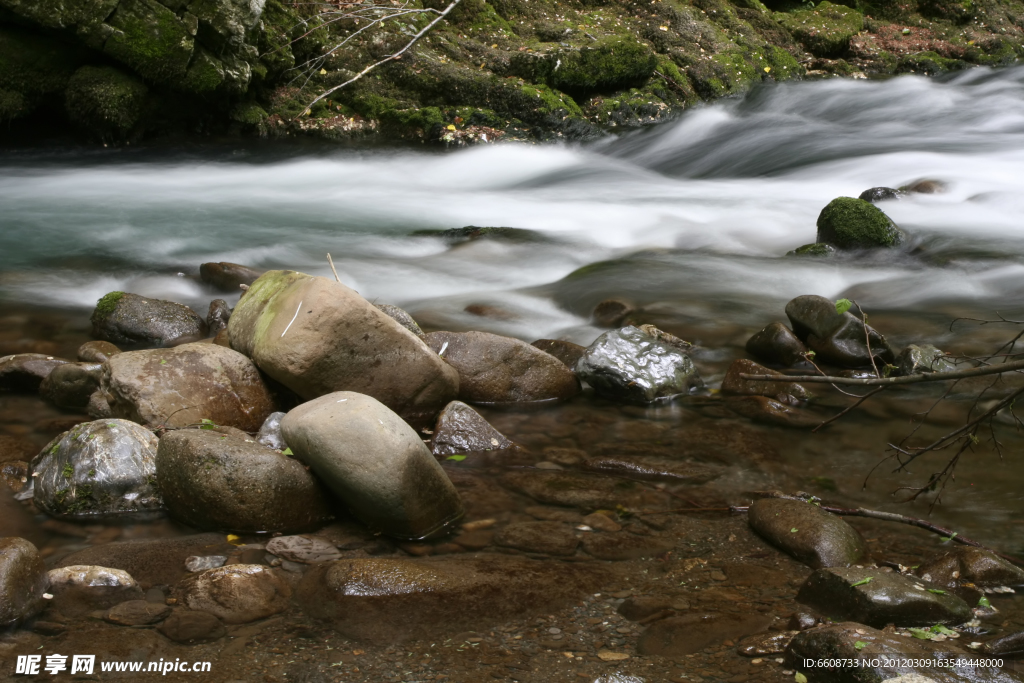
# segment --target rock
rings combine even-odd
[[[1019,631],[985,642],[981,650],[987,655],[1017,659],[1024,653],[1024,631]]]
[[[266,551],[283,559],[304,564],[310,564],[341,559],[341,553],[335,545],[319,538],[295,535],[297,536],[283,536],[271,539],[266,546]]]
[[[865,339],[865,324],[848,311],[841,314],[837,313],[833,302],[823,297],[812,295],[797,297],[787,303],[786,312],[792,324],[794,333],[816,353],[818,362],[823,361],[846,367],[859,367],[871,364],[871,356],[883,363],[891,363],[894,358],[892,350],[885,338],[869,326],[867,327],[871,348],[870,356]]]
[[[80,68],[73,74],[65,91],[65,108],[72,121],[99,140],[124,140],[137,128],[145,113],[149,92],[147,86],[139,79],[115,67],[86,65]]]
[[[425,335],[425,342],[459,373],[459,400],[486,403],[514,403],[568,398],[579,392],[579,383],[571,370],[552,356],[518,339],[482,332],[436,332]]]
[[[514,448],[515,444],[509,440],[488,423],[482,416],[466,404],[459,401],[453,401],[447,405],[439,415],[432,440],[432,449],[435,456],[443,456],[460,453],[466,453]]]
[[[863,15],[854,9],[830,3],[826,0],[809,9],[782,13],[776,13],[772,16],[784,27],[810,52],[818,57],[831,58],[840,57],[848,51],[851,39],[863,29]]]
[[[78,361],[90,363],[102,363],[114,355],[122,352],[116,345],[106,341],[90,341],[81,345],[77,352]]]
[[[586,460],[581,465],[586,469],[631,479],[669,482],[673,483],[702,484],[721,476],[722,468],[704,464],[664,457],[636,455],[625,455],[621,456],[600,456]]]
[[[586,348],[580,345],[565,341],[548,339],[541,339],[533,342],[531,345],[553,356],[571,369],[574,369],[580,358],[584,355]]]
[[[532,230],[508,227],[489,227],[465,226],[465,227],[442,230],[419,230],[412,232],[414,236],[438,237],[452,245],[456,245],[481,240],[492,240],[515,243],[543,243],[552,241],[547,236]]]
[[[227,556],[221,555],[208,555],[206,556],[194,556],[188,557],[185,561],[185,567],[188,572],[196,573],[224,566],[228,560]]]
[[[208,330],[208,334],[216,335],[226,328],[231,315],[231,310],[226,301],[222,299],[214,299],[210,304],[206,320]]]
[[[886,214],[869,202],[859,199],[840,197],[829,203],[820,213],[817,222],[817,242],[831,245],[839,249],[862,249],[885,248],[897,246],[905,241],[905,235]]]
[[[901,627],[929,626],[936,624],[954,625],[964,623],[973,617],[970,607],[962,599],[931,584],[893,572],[875,567],[833,567],[817,569],[801,587],[796,599],[805,604],[834,619],[852,620],[879,628],[891,623]]]
[[[56,367],[69,363],[69,361],[42,354],[25,353],[5,356],[0,359],[0,391],[6,391],[32,393],[37,392],[42,382]]]
[[[505,472],[501,477],[502,485],[545,504],[579,508],[587,510],[612,509],[621,504],[629,508],[655,508],[664,494],[636,486],[635,482],[630,482],[611,477],[572,471],[515,469]]]
[[[666,597],[661,596],[655,597],[648,597],[632,596],[627,598],[619,605],[617,612],[627,619],[634,621],[640,621],[659,613],[671,610],[675,601]]]
[[[18,494],[27,489],[32,485],[29,474],[29,466],[28,462],[22,461],[10,461],[4,462],[0,461],[0,482],[7,486],[12,493]]]
[[[755,657],[772,655],[784,653],[792,640],[797,631],[790,631],[786,632],[772,633],[754,635],[743,639],[737,646],[737,651],[744,656]]]
[[[881,201],[896,199],[902,199],[903,193],[899,190],[886,187],[873,187],[863,192],[859,195],[859,199],[867,202],[874,203]]]
[[[813,568],[830,567],[846,567],[864,559],[866,550],[863,539],[859,533],[841,518],[824,511],[812,504],[796,500],[765,498],[753,502],[748,511],[748,521],[751,529],[774,546]]]
[[[418,324],[409,313],[397,306],[389,304],[374,304],[375,307],[383,313],[397,322],[403,327],[421,339],[424,337],[424,333]]]
[[[716,645],[726,640],[737,640],[745,636],[762,631],[771,623],[771,617],[759,614],[705,614],[691,613],[654,622],[641,635],[637,643],[637,653],[643,655],[657,655],[667,657],[680,657],[698,652],[711,645]]]
[[[726,394],[730,394],[775,397],[790,397],[797,399],[804,400],[808,398],[808,394],[802,386],[796,383],[781,381],[750,380],[741,378],[740,374],[749,374],[778,376],[782,381],[786,377],[783,374],[769,369],[752,361],[744,359],[738,359],[731,364],[722,382],[721,391]]]
[[[496,545],[518,549],[523,551],[553,555],[573,555],[580,541],[573,532],[572,528],[560,522],[540,522],[520,522],[509,524],[498,532],[494,539]]]
[[[286,531],[306,529],[331,517],[330,503],[325,491],[309,471],[297,460],[257,443],[209,430],[177,430],[165,434],[160,440],[156,458],[156,467],[165,504],[172,516],[197,529],[245,532]]]
[[[316,565],[307,572],[296,590],[296,598],[305,613],[316,618],[327,619],[338,632],[351,639],[381,643],[424,637],[433,640],[443,635],[478,628],[490,628],[511,618],[538,611],[548,614],[601,584],[604,574],[569,563],[544,562],[497,555],[478,555],[473,557],[403,558],[374,558],[343,560]]]
[[[947,360],[946,353],[931,345],[925,344],[921,345],[910,345],[904,348],[897,357],[895,363],[899,375],[904,376],[921,373],[944,372],[951,372],[956,371],[956,367],[951,361]]]
[[[576,366],[577,375],[595,389],[597,393],[614,399],[647,403],[689,392],[693,387],[702,387],[703,383],[691,359],[678,348],[657,340],[635,327],[630,326],[602,334],[586,351]]]
[[[200,277],[202,281],[222,291],[232,293],[238,293],[241,285],[251,286],[258,278],[266,272],[241,265],[228,262],[209,262],[200,265]]]
[[[0,537],[0,627],[8,627],[31,618],[40,612],[45,606],[44,594],[48,585],[46,567],[35,545],[20,537]]]
[[[353,392],[337,392],[303,404],[289,412],[281,421],[282,434],[297,458],[309,465],[324,483],[349,509],[353,515],[377,531],[406,540],[417,540],[439,533],[462,517],[463,508],[457,492],[447,476],[413,429],[396,414],[374,398]]]
[[[906,193],[937,194],[946,192],[946,185],[943,181],[928,179],[922,179],[901,187],[900,191]]]
[[[745,347],[748,353],[766,362],[789,367],[804,360],[803,354],[808,350],[801,340],[787,327],[781,323],[775,322],[767,326],[748,340]]]
[[[674,538],[650,535],[641,536],[630,533],[607,533],[605,534],[587,534],[583,540],[583,549],[589,554],[597,559],[609,561],[622,561],[663,556],[675,548]]]
[[[618,328],[623,325],[627,317],[637,310],[631,303],[614,299],[610,299],[598,303],[593,310],[591,318],[595,325],[602,327]]]
[[[601,512],[595,512],[583,517],[581,521],[582,524],[590,527],[595,530],[609,532],[615,532],[619,531],[623,528],[611,518],[610,514],[604,514]]]
[[[189,644],[213,642],[225,636],[227,631],[221,621],[211,613],[202,611],[176,610],[159,626],[157,630],[172,641]]]
[[[248,565],[234,564],[189,575],[180,582],[176,591],[185,605],[194,610],[209,612],[228,624],[246,623],[278,613],[287,609],[292,592],[287,582],[274,570],[263,565],[254,564]]]
[[[168,605],[157,604],[143,600],[128,600],[110,608],[104,616],[105,620],[114,624],[126,626],[137,626],[153,624],[163,620],[171,613],[171,609]]]
[[[48,513],[59,517],[84,519],[92,516],[160,510],[164,506],[156,482],[156,462],[157,438],[151,431],[131,421],[119,419],[104,419],[80,424],[52,441],[30,462],[34,478],[35,504]]]
[[[799,408],[795,408],[779,400],[762,396],[725,397],[724,405],[737,414],[750,419],[756,422],[794,428],[805,428],[817,426],[822,422],[813,416],[805,413]]]
[[[114,291],[99,300],[91,318],[93,335],[100,339],[118,344],[168,345],[179,341],[202,339],[206,334],[206,324],[199,315],[186,306],[173,302],[147,298],[134,294]]]
[[[233,312],[228,328],[232,346],[254,360],[261,370],[307,400],[341,390],[362,393],[371,396],[407,419],[421,419],[428,415],[430,419],[458,394],[458,374],[417,337],[346,286],[328,279],[290,271],[270,271],[259,278],[241,299]]]
[[[247,432],[257,431],[275,407],[273,397],[252,361],[236,351],[212,344],[192,343],[168,349],[134,351],[122,353],[112,357],[103,364],[100,388],[90,401],[90,413],[95,417],[119,417],[152,426],[183,427],[207,419],[218,425],[232,426]]]
[[[134,578],[123,570],[99,566],[79,565],[70,565],[48,571],[49,591],[54,597],[54,603],[64,614],[82,614],[97,609],[105,609],[128,600],[140,600],[144,598],[144,593]]]
[[[268,416],[260,428],[256,438],[256,442],[262,445],[275,450],[285,450],[287,446],[281,433],[280,421],[286,414],[283,412],[275,412]]]
[[[1002,559],[990,551],[968,546],[957,546],[948,551],[925,561],[917,568],[916,573],[921,579],[945,588],[954,588],[966,584],[972,584],[979,588],[988,588],[1004,586],[1024,586],[1024,570]]]
[[[837,249],[831,245],[822,243],[810,243],[799,247],[786,253],[786,256],[815,257],[830,257],[838,253]]]
[[[55,367],[40,384],[39,391],[42,397],[57,406],[63,408],[78,409],[87,407],[91,396],[99,386],[101,373],[99,363],[68,363]]]

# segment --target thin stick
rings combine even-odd
[[[333,272],[337,282],[341,283],[340,277],[339,277],[330,254],[327,252],[327,259]]]
[[[856,306],[860,316],[865,336],[867,352],[876,378],[882,377],[878,370],[870,344],[870,329],[867,324],[867,318],[859,304],[855,300],[852,304]]]
[[[942,373],[922,373],[900,377],[855,379],[831,376],[793,375],[784,376],[786,381],[814,383],[825,383],[847,385],[880,386],[911,384],[952,380],[996,374],[1024,369],[1024,361],[1013,362],[961,371]],[[764,375],[741,373],[740,377],[748,380],[771,381],[779,382],[781,378],[777,375]]]
[[[816,433],[820,429],[837,420],[857,407],[873,396],[885,390],[887,388],[883,386],[873,390],[861,397],[855,402],[831,418],[822,422],[818,426],[811,430],[812,433]]]

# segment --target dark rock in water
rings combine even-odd
[[[832,567],[819,569],[808,578],[798,593],[796,600],[834,619],[852,620],[878,628],[891,624],[903,627],[928,626],[936,624],[956,625],[974,618],[970,606],[960,598],[934,585],[882,568]]]
[[[424,333],[418,324],[409,313],[397,306],[389,304],[373,304],[376,308],[397,322],[403,327],[421,339],[424,337]]]
[[[30,477],[29,464],[25,461],[9,461],[0,463],[0,484],[6,485],[15,495],[27,489],[33,483],[29,481]]]
[[[71,362],[42,354],[25,353],[6,356],[0,358],[0,391],[6,391],[32,393],[38,391],[41,383],[56,367]]]
[[[135,294],[120,292],[111,292],[99,300],[91,318],[94,337],[118,344],[168,345],[183,340],[198,340],[205,336],[207,330],[205,321],[189,307],[173,302],[147,298]]]
[[[226,301],[222,299],[215,299],[210,304],[206,320],[209,334],[216,335],[222,330],[226,329],[231,315],[231,310]]]
[[[84,343],[79,348],[77,352],[78,360],[82,362],[95,363],[102,363],[114,355],[122,352],[116,345],[109,342],[96,340]]]
[[[17,537],[0,538],[0,626],[5,627],[13,625],[28,619],[39,613],[45,606],[44,594],[48,588],[47,569],[35,546],[27,540]]]
[[[241,285],[251,286],[265,271],[255,269],[241,265],[228,262],[212,262],[200,264],[200,277],[202,281],[224,292],[238,293]]]
[[[216,641],[226,635],[226,630],[222,622],[214,615],[204,611],[176,610],[156,629],[172,641],[187,644],[206,643]]]
[[[593,310],[591,318],[595,325],[614,328],[619,327],[624,323],[627,317],[637,310],[631,303],[615,299],[610,299],[598,303]]]
[[[710,465],[665,457],[637,455],[623,455],[621,456],[601,456],[588,459],[582,463],[583,467],[590,470],[632,479],[669,482],[673,483],[702,484],[721,476],[722,468]]]
[[[459,400],[483,403],[512,403],[569,398],[580,391],[579,383],[572,371],[554,357],[518,339],[482,332],[433,332],[425,336],[426,343],[459,373]]]
[[[232,347],[253,359],[262,371],[306,400],[337,391],[353,391],[371,396],[409,420],[432,420],[438,411],[457,396],[459,386],[458,373],[415,335],[346,286],[332,280],[290,271],[270,271],[259,278],[240,300],[231,317],[228,328]]]
[[[802,408],[790,406],[790,401],[785,402],[764,396],[727,396],[724,401],[724,405],[737,414],[757,422],[793,428],[804,428],[817,426],[821,421],[813,416],[804,412]]]
[[[452,245],[484,239],[490,239],[511,242],[525,243],[534,242],[551,242],[549,238],[540,233],[526,229],[506,227],[488,227],[466,226],[466,227],[441,230],[418,230],[411,233],[415,236],[439,237]]]
[[[253,362],[238,352],[215,344],[191,343],[168,349],[132,351],[115,355],[103,364],[100,389],[91,398],[89,410],[94,417],[120,417],[151,426],[183,427],[207,419],[218,425],[232,426],[247,432],[257,431],[275,407],[273,397]]]
[[[163,507],[156,481],[156,461],[157,437],[149,430],[131,421],[119,419],[105,419],[80,424],[48,444],[30,463],[35,480],[34,499],[37,506],[54,516],[84,519],[97,515],[153,511]]]
[[[869,326],[867,327],[871,350],[869,356],[864,323],[850,312],[838,313],[833,302],[823,297],[812,295],[805,295],[792,299],[786,306],[786,313],[792,324],[794,333],[816,353],[818,360],[846,367],[860,367],[870,365],[872,356],[883,363],[891,363],[894,359],[893,351],[883,336]]]
[[[165,434],[160,440],[156,458],[156,466],[164,502],[172,516],[197,529],[248,532],[294,531],[308,528],[331,517],[330,504],[325,491],[309,471],[298,461],[255,442],[251,437],[245,440],[208,430],[177,430]]]
[[[922,563],[915,571],[921,579],[946,588],[954,588],[970,583],[979,588],[986,588],[1004,586],[1024,586],[1024,570],[1002,559],[990,551],[968,546],[958,546]]]
[[[583,540],[583,549],[589,554],[597,559],[609,561],[623,561],[662,556],[675,548],[675,539],[668,536],[640,535],[624,532],[614,533],[588,534]]]
[[[531,345],[553,356],[571,369],[575,368],[576,364],[586,351],[586,347],[570,342],[560,340],[542,339],[533,342]]]
[[[932,345],[924,344],[922,345],[910,345],[904,348],[898,356],[895,362],[898,374],[903,376],[922,373],[943,372],[952,372],[957,370],[956,366],[946,358],[946,353]]]
[[[513,448],[515,444],[509,440],[486,421],[480,414],[464,403],[454,400],[446,406],[439,416],[434,431],[432,446],[433,453],[438,456]]]
[[[894,199],[902,199],[903,193],[899,190],[887,187],[873,187],[863,192],[859,195],[859,199],[865,201],[872,203]]]
[[[723,380],[721,388],[722,393],[727,394],[778,397],[790,397],[803,400],[808,398],[808,394],[802,385],[785,381],[785,375],[767,368],[747,359],[738,359],[731,364]],[[754,380],[741,378],[740,374],[768,375],[780,377],[780,381]]]
[[[292,593],[290,586],[280,575],[278,570],[258,564],[233,564],[188,575],[179,584],[175,591],[181,602],[193,610],[208,612],[228,624],[246,623],[270,616],[287,609]]]
[[[520,469],[507,471],[501,478],[502,485],[532,498],[540,503],[593,510],[598,509],[613,509],[620,504],[629,508],[656,508],[660,503],[668,501],[668,496],[632,482],[611,477],[569,471]]]
[[[307,572],[296,591],[296,599],[306,614],[329,621],[336,630],[348,638],[379,643],[399,641],[415,638],[435,638],[473,628],[491,628],[511,618],[540,610],[546,614],[598,587],[606,576],[601,572],[562,562],[544,562],[493,555],[478,555],[473,557],[408,559],[376,558],[346,560],[316,565]]]
[[[193,556],[228,555],[236,549],[219,533],[208,533],[169,539],[119,541],[91,547],[68,555],[59,561],[57,566],[95,565],[125,570],[144,587],[159,585],[175,585],[187,572],[185,565],[186,559]]]
[[[936,194],[946,192],[946,184],[942,181],[930,179],[922,179],[901,187],[900,191],[906,193]]]
[[[813,504],[795,500],[768,498],[755,501],[748,510],[749,525],[756,533],[773,545],[813,568],[830,567],[845,567],[862,560],[865,556],[865,544],[860,534],[840,517],[822,510]]]
[[[616,611],[626,618],[632,621],[639,621],[658,613],[672,609],[674,604],[677,602],[666,597],[652,597],[632,596],[625,599]]]
[[[688,393],[693,387],[702,387],[703,383],[691,359],[677,347],[657,340],[636,327],[629,326],[602,334],[587,350],[576,366],[576,374],[602,395],[619,400],[648,403],[658,399]]]
[[[80,616],[99,609],[105,609],[125,601],[143,599],[144,593],[136,581],[129,573],[119,569],[99,566],[81,565],[70,565],[48,571],[49,591],[54,597],[54,604],[63,614],[71,616]]]
[[[988,655],[1018,659],[1024,655],[1024,631],[1020,631],[985,642],[981,651]]]
[[[76,409],[85,408],[89,403],[90,398],[99,386],[101,374],[101,365],[97,363],[68,363],[54,368],[40,385],[39,391],[42,397],[58,407]]]
[[[138,626],[158,623],[170,615],[171,609],[168,605],[152,603],[145,600],[128,600],[110,608],[104,616],[104,620],[114,624],[126,626]]]
[[[268,416],[260,428],[256,438],[256,442],[271,449],[283,451],[288,447],[281,432],[281,428],[280,423],[286,413],[282,412],[275,412]]]
[[[290,411],[281,421],[282,434],[297,458],[311,467],[321,480],[349,509],[353,515],[375,530],[394,537],[410,540],[421,539],[441,532],[463,516],[463,508],[458,493],[441,467],[413,429],[396,414],[372,397],[352,392],[337,392],[303,404]]]
[[[859,199],[840,197],[829,203],[821,212],[817,221],[817,242],[828,244],[840,249],[866,249],[895,247],[905,242],[905,235],[886,214],[869,202]]]
[[[766,629],[772,621],[771,617],[759,614],[701,614],[693,613],[657,621],[646,629],[641,635],[637,644],[637,653],[643,655],[655,655],[667,657],[680,657],[698,652],[709,646],[718,644],[726,640],[735,640]]]
[[[803,355],[808,350],[801,340],[787,327],[783,323],[776,322],[770,324],[750,338],[745,345],[747,352],[765,362],[785,366],[791,366],[804,360]]]
[[[573,555],[580,540],[574,533],[572,527],[559,522],[540,521],[538,522],[520,522],[509,524],[498,532],[492,541],[497,545],[525,551],[553,555]]]
[[[831,245],[822,243],[810,243],[799,247],[791,251],[787,252],[786,256],[819,257],[828,257],[837,254],[837,249]]]
[[[755,657],[779,654],[784,653],[796,632],[770,633],[755,635],[744,638],[737,646],[737,651],[744,656]]]

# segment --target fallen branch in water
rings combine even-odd
[[[765,375],[741,373],[739,377],[746,380],[769,381],[777,382],[782,380],[807,383],[825,383],[847,385],[878,386],[886,386],[955,380],[973,377],[1000,374],[1013,371],[1024,370],[1024,360],[960,371],[940,373],[921,373],[899,377],[877,378],[848,378],[824,375],[786,375],[782,377],[778,375]]]

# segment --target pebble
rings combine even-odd
[[[193,573],[224,566],[227,560],[227,556],[217,555],[210,556],[192,556],[187,558],[185,562],[185,566],[188,571]]]

